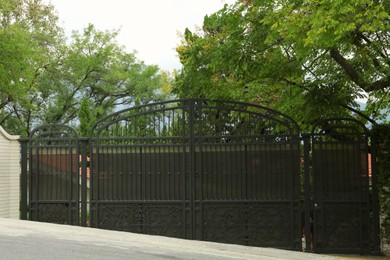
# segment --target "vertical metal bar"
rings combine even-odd
[[[201,236],[197,239],[203,240],[203,202],[204,196],[203,191],[204,193],[203,177],[204,167],[203,169],[204,164],[202,156],[204,152],[202,136],[203,136],[202,130],[202,126],[199,127],[198,145],[199,149],[197,157],[199,161],[196,162],[197,166],[195,166],[197,170],[197,176],[194,177],[196,181],[194,185],[195,189],[195,193],[198,194],[196,199],[199,201],[199,210],[199,236]],[[202,124],[202,122],[199,123]]]
[[[27,198],[27,194],[28,190],[27,183],[28,167],[27,169],[28,161],[28,144],[29,140],[27,139],[19,139],[19,141],[21,145],[21,180],[20,178],[21,194],[20,207],[21,213],[20,218],[23,220],[27,220],[27,202],[28,204]]]
[[[53,199],[63,199],[61,195],[64,194],[63,189],[62,180],[61,182],[62,174],[62,170],[63,172],[62,166],[60,166],[53,174],[52,191],[50,195],[53,196]],[[49,166],[50,164],[50,160],[55,160],[55,164],[57,164],[57,163],[61,165],[61,162],[62,158],[60,158],[61,154],[61,146],[60,148],[56,147],[52,149],[54,154],[54,156],[53,157],[52,152],[49,152],[49,147],[46,147],[46,155],[47,159],[46,160]],[[58,149],[60,149],[60,152],[58,152]]]
[[[306,251],[313,251],[314,249],[315,248],[311,248],[311,239],[312,241],[310,227],[311,223],[310,222],[311,202],[310,198],[311,194],[310,181],[310,135],[308,134],[303,134],[302,137],[303,137],[304,149],[304,183],[305,205],[305,223],[305,245]]]
[[[81,149],[81,206],[81,226],[85,227],[87,222],[87,147],[88,139],[84,138],[80,139]]]
[[[379,204],[377,181],[378,166],[377,161],[378,156],[377,152],[378,146],[377,139],[376,141],[375,137],[371,137],[371,144],[372,142],[371,149],[371,159],[372,181],[372,190],[373,224],[373,242],[372,240],[373,245],[373,249],[372,253],[375,255],[382,255],[380,247],[379,226]]]
[[[119,184],[120,189],[119,200],[123,201],[125,196],[126,191],[125,193],[126,177],[126,172],[125,167],[126,169],[126,164],[124,163],[123,156],[124,155],[123,150],[125,136],[123,135],[127,134],[123,132],[126,130],[122,130],[121,142],[119,143],[120,147],[120,152],[119,150],[120,155],[118,157],[119,162],[118,164],[120,168],[119,171],[120,180],[118,186]]]
[[[172,192],[173,188],[172,183],[172,168],[170,162],[170,158],[172,153],[170,145],[163,140],[161,141],[165,144],[161,146],[159,146],[159,155],[162,166],[160,170],[161,175],[162,174],[167,175],[168,180],[167,191],[168,189],[167,195],[164,200],[168,200],[170,201],[174,199],[172,196]],[[158,193],[157,197],[161,197]],[[162,153],[161,151],[162,148]]]
[[[250,160],[251,170],[251,174],[247,179],[249,182],[250,187],[251,185],[251,199],[256,200],[261,200],[262,189],[261,184],[262,186],[262,182],[261,175],[262,177],[261,170],[260,162],[262,159],[262,151],[261,153],[262,148],[260,144],[256,143],[258,144],[248,144],[243,147],[249,147],[251,152],[250,151],[251,154],[249,158],[251,161]],[[247,155],[245,155],[243,159],[241,154],[241,158],[237,156],[236,158],[238,158],[241,160],[247,165],[249,164]],[[241,151],[242,149],[242,145],[239,149]],[[242,154],[242,152],[239,153]]]
[[[101,192],[101,198],[98,199],[100,203],[100,199],[108,201],[111,200],[112,196],[112,191],[110,188],[112,179],[110,175],[111,174],[110,169],[110,165],[112,161],[112,154],[110,148],[110,141],[107,141],[102,148],[102,151],[105,156],[104,158],[101,158],[101,168],[105,176],[103,179],[101,189],[100,187],[99,192]]]
[[[217,176],[217,180],[216,185],[218,193],[217,194],[217,199],[220,200],[225,200],[224,196],[223,195],[223,169],[224,164],[223,161],[223,149],[222,145],[215,144],[217,160],[215,161],[218,162],[216,169]]]
[[[131,176],[129,174],[131,170],[129,168],[130,159],[129,155],[131,148],[129,143],[127,142],[129,141],[124,141],[123,146],[123,148],[121,148],[121,152],[123,172],[123,194],[124,192],[122,199],[125,200],[129,200],[129,190],[130,180],[129,180]],[[126,136],[124,136],[124,140],[128,136],[126,131]]]
[[[120,197],[120,184],[119,180],[120,176],[119,159],[119,152],[120,140],[113,140],[115,148],[112,149],[113,157],[111,169],[112,169],[113,187],[113,200],[117,201]],[[120,135],[117,131],[114,136]]]
[[[267,170],[266,162],[268,162],[266,156],[268,154],[267,149],[267,145],[261,136],[262,141],[258,144],[260,152],[259,160],[259,164],[258,168],[259,172],[259,182],[261,186],[260,189],[260,193],[258,197],[258,199],[263,200],[265,199],[267,190],[266,188],[267,186],[266,178],[266,174],[265,174]],[[265,168],[263,165],[261,168],[260,163],[265,165]]]
[[[234,199],[233,193],[232,182],[232,171],[234,163],[233,160],[234,160],[231,155],[232,153],[232,148],[236,146],[231,145],[227,145],[226,148],[226,154],[225,158],[226,162],[227,180],[227,186],[226,184],[227,194],[227,199],[231,200],[230,201]]]
[[[96,170],[94,166],[94,160],[93,149],[94,149],[90,139],[88,143],[89,149],[88,153],[87,151],[87,156],[89,156],[89,192],[88,189],[88,185],[87,188],[87,199],[88,203],[87,208],[87,212],[89,211],[89,217],[87,213],[87,221],[89,221],[89,226],[92,226],[94,220],[93,219],[93,213],[92,209],[95,207],[93,206],[94,200],[94,174],[93,174]]]
[[[369,225],[369,219],[368,215],[362,213],[367,211],[367,203],[366,203],[369,199],[369,193],[367,185],[365,185],[368,181],[368,157],[367,159],[368,151],[368,146],[367,141],[368,141],[365,137],[363,142],[364,152],[364,158],[361,159],[362,150],[361,152],[362,143],[361,141],[354,144],[353,147],[353,151],[354,151],[352,160],[353,162],[355,176],[351,176],[350,179],[353,185],[359,187],[358,195],[359,223],[360,228],[359,233],[359,241],[362,252],[366,251],[367,247],[367,236],[365,236],[365,232],[370,230],[364,230],[363,228],[365,223]],[[361,166],[362,162],[360,161],[363,160],[365,168]],[[352,200],[351,195],[348,199]],[[350,192],[353,192],[352,187]]]
[[[70,140],[71,152],[70,156],[71,160],[70,179],[70,183],[72,192],[70,198],[69,206],[70,218],[70,223],[73,225],[80,225],[80,210],[79,205],[80,189],[79,166],[80,154],[78,145],[79,145],[77,138],[76,136],[75,139]],[[74,182],[76,182],[76,185],[74,185]],[[73,154],[75,151],[75,155]]]
[[[239,150],[241,149],[241,145],[239,144],[236,145],[234,145],[232,151],[231,156],[232,160],[231,175],[231,185],[232,195],[232,199],[235,200],[239,199],[238,191],[239,191],[237,179],[237,167],[240,163],[237,161],[241,159],[237,155],[237,149]],[[247,164],[247,158],[245,157],[242,161]]]
[[[145,199],[143,195],[144,188],[143,187],[143,179],[142,179],[144,168],[144,159],[143,157],[145,153],[143,148],[144,147],[140,145],[139,150],[139,164],[137,178],[138,187],[137,188],[137,200],[143,200]]]
[[[189,105],[189,146],[190,152],[189,150],[190,155],[189,162],[189,186],[187,186],[191,189],[190,194],[190,212],[189,216],[191,225],[191,236],[190,234],[191,239],[196,239],[195,232],[195,228],[196,224],[194,220],[194,186],[195,164],[194,162],[195,158],[194,143],[195,133],[194,124],[195,116],[194,107],[195,103],[195,99],[190,99],[189,101],[188,99]]]
[[[182,163],[179,171],[180,171],[179,187],[180,187],[179,191],[179,195],[183,202],[183,222],[182,220],[183,226],[183,238],[191,238],[192,234],[188,235],[187,232],[187,206],[186,199],[187,201],[185,187],[186,189],[186,182],[187,160],[187,141],[186,136],[187,138],[186,129],[186,108],[185,106],[182,110],[182,114],[181,118],[179,117],[180,122],[181,124],[180,125],[182,129],[181,138],[182,136],[182,147],[181,145],[182,152],[180,157],[181,157],[183,163]],[[191,225],[190,222],[189,225]]]
[[[33,192],[32,188],[33,184],[32,176],[33,172],[33,166],[32,168],[33,162],[33,156],[32,147],[31,149],[32,143],[30,138],[28,141],[28,153],[29,151],[28,158],[28,173],[27,178],[28,184],[27,182],[28,196],[28,213],[26,214],[29,214],[28,219],[32,220],[31,209],[32,205]]]
[[[248,164],[249,166],[248,159],[248,144],[244,144],[244,141],[243,143],[244,151],[240,153],[243,155],[240,157],[239,158],[244,161],[244,170],[243,174],[242,179],[245,183],[243,188],[245,193],[241,199],[248,200],[252,196],[248,195],[250,194],[250,190],[248,188],[251,184],[253,180],[250,179],[251,175],[250,177],[249,171],[250,171]]]
[[[91,150],[90,157],[91,155],[90,162],[90,184],[91,192],[90,190],[91,202],[91,214],[92,213],[92,200],[94,204],[94,211],[91,215],[91,219],[93,215],[93,223],[91,223],[91,226],[95,227],[99,227],[99,209],[100,203],[99,205],[100,193],[100,183],[99,179],[101,175],[100,173],[102,168],[101,167],[100,163],[101,159],[99,158],[100,154],[99,140],[96,140],[96,145],[92,146],[91,144],[90,148]]]
[[[301,219],[302,219],[301,212],[302,208],[301,195],[301,190],[302,186],[300,177],[301,175],[301,159],[300,146],[302,139],[298,136],[290,136],[289,149],[286,143],[284,149],[289,152],[289,159],[288,165],[290,165],[293,170],[294,174],[291,176],[293,185],[292,184],[292,188],[290,200],[292,201],[292,221],[294,229],[292,233],[292,241],[294,241],[294,245],[293,245],[295,249],[302,250],[302,240],[301,233],[303,229]],[[283,186],[285,192],[282,199],[290,197],[287,191],[287,182],[285,182]],[[296,222],[298,226],[298,230],[296,230]]]
[[[115,184],[117,192],[115,200],[122,200],[122,192],[123,194],[122,185],[123,181],[122,177],[123,171],[121,161],[121,155],[122,139],[122,133],[120,133],[119,132],[121,140],[120,138],[115,145],[116,145],[115,155],[115,159],[116,163],[113,167],[115,170],[114,169],[114,174],[116,177],[116,184]]]
[[[67,204],[67,215],[68,213],[67,219],[69,224],[72,225],[72,202],[73,188],[72,190],[73,185],[72,181],[73,167],[73,154],[72,139],[71,139],[67,142],[70,142],[66,145],[68,146],[66,150],[66,146],[64,146],[64,156],[62,155],[62,151],[60,156],[61,160],[63,156],[66,164],[64,165],[65,167],[65,174],[67,174],[66,178],[67,182],[67,192],[65,198],[64,196],[65,204],[66,206]],[[80,158],[76,158],[77,161]]]
[[[267,165],[267,169],[265,174],[266,178],[266,191],[267,189],[266,195],[266,199],[268,200],[272,200],[272,173],[274,172],[271,172],[273,163],[272,156],[272,152],[271,147],[272,149],[272,145],[271,143],[267,143],[267,150],[266,157]]]
[[[127,149],[129,145],[127,140],[126,139],[128,136],[128,125],[127,127],[128,122],[126,122],[123,127],[122,136],[121,156],[122,177],[122,195],[121,200],[126,200],[127,196],[128,175],[128,170],[127,163],[126,159]]]
[[[69,204],[70,219],[70,223],[73,225],[79,225],[80,221],[80,215],[78,202],[80,197],[79,190],[80,189],[79,166],[80,154],[78,145],[79,145],[77,137],[74,138],[76,139],[71,139],[70,142],[70,157],[71,161],[70,176],[70,180],[71,192]],[[72,219],[74,214],[75,214],[76,219]],[[74,181],[75,181],[77,185],[75,188]],[[74,152],[76,153],[76,156],[74,156]],[[75,194],[77,198],[75,201]],[[76,151],[72,151],[75,149]]]
[[[54,184],[53,186],[54,179],[55,178],[51,176],[54,176],[55,170],[53,169],[57,163],[57,157],[54,158],[56,159],[53,163],[53,157],[51,153],[51,150],[53,150],[48,148],[50,147],[46,147],[46,151],[45,158],[46,164],[48,168],[47,170],[44,178],[46,179],[46,187],[44,190],[45,195],[44,198],[45,200],[49,200],[49,198],[53,198],[53,190]]]
[[[116,146],[113,146],[112,143],[116,141],[110,139],[110,143],[107,147],[107,154],[109,154],[111,158],[107,163],[108,178],[109,182],[108,185],[108,189],[109,191],[111,186],[111,190],[109,193],[109,200],[113,201],[114,199],[115,201],[115,196],[117,191],[115,185],[116,185],[115,181],[116,173],[114,172],[114,168],[116,164]],[[116,135],[115,134],[117,133],[113,132],[116,130],[112,130],[111,135],[111,137]]]
[[[40,204],[39,198],[40,200],[40,192],[39,194],[40,188],[40,162],[39,164],[40,158],[40,151],[39,146],[35,143],[40,141],[36,139],[34,140],[36,153],[35,158],[36,167],[35,178],[35,190],[36,191],[31,191],[35,193],[34,203],[35,203],[34,207],[35,213],[35,218],[33,219],[32,220],[30,215],[30,217],[31,220],[40,221],[40,212],[39,208]],[[30,214],[31,216],[32,215],[31,212],[32,213],[30,209]],[[32,190],[32,186],[31,189]]]
[[[288,162],[285,159],[285,151],[282,146],[281,141],[275,143],[275,150],[274,152],[276,160],[275,159],[274,165],[280,164],[284,165]],[[278,171],[275,171],[275,179],[274,183],[275,187],[274,198],[276,200],[281,200],[282,198],[282,193],[281,191],[283,186],[282,185],[282,172]],[[294,182],[291,182],[292,187],[294,187]],[[291,207],[291,212],[293,212],[293,207]],[[292,170],[294,169],[293,167]]]
[[[150,186],[151,194],[151,200],[156,200],[157,198],[161,200],[169,200],[169,191],[170,193],[169,184],[169,176],[165,170],[164,157],[163,158],[164,152],[164,146],[161,153],[161,144],[158,143],[160,141],[157,141],[157,144],[153,146],[153,153],[151,150],[152,160],[154,163],[151,173],[150,180],[151,188]],[[159,179],[159,183],[157,185],[157,179]]]

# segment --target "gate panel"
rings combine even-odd
[[[79,197],[80,190],[79,161],[78,139],[77,134],[72,128],[61,125],[52,125],[36,128],[31,134],[29,140],[29,192],[29,214],[31,220],[65,224],[78,225],[80,208]]]
[[[340,120],[329,120],[320,122],[313,131],[312,144],[312,164],[314,193],[313,197],[314,203],[313,207],[314,229],[314,251],[319,252],[370,253],[370,197],[369,190],[367,133],[365,127],[356,121],[348,119]]]
[[[195,156],[195,208],[196,239],[256,246],[271,246],[281,248],[297,250],[301,250],[300,213],[300,183],[299,146],[298,129],[293,121],[274,111],[248,104],[221,101],[197,100],[195,104],[194,140]]]
[[[91,177],[92,185],[91,208],[92,226],[101,228],[185,238],[192,238],[190,199],[191,193],[189,174],[189,168],[190,154],[188,132],[188,104],[177,102],[163,102],[156,104],[129,109],[99,121],[94,127],[91,139]]]
[[[194,239],[262,246],[271,246],[301,250],[300,219],[300,202],[299,129],[294,121],[275,111],[249,104],[198,99],[188,99],[153,104],[137,107],[122,111],[101,120],[95,124],[91,133],[91,177],[92,187],[91,206],[92,226],[95,227]]]

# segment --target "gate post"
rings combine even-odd
[[[87,222],[87,149],[88,139],[86,138],[81,138],[79,139],[81,146],[81,226],[85,227]]]
[[[310,191],[311,193],[310,184],[310,139],[311,135],[309,134],[302,134],[304,147],[304,186],[305,204],[304,202],[305,208],[305,219],[304,223],[305,239],[305,251],[309,252],[314,250],[315,249],[310,247],[312,247],[312,243],[311,242],[313,238],[310,236],[312,236],[311,231],[311,215],[310,217],[311,208]]]
[[[21,175],[20,186],[21,192],[20,190],[21,195],[20,206],[21,213],[20,218],[23,220],[27,220],[27,213],[28,209],[27,204],[27,195],[28,191],[27,182],[27,174],[28,168],[27,170],[28,158],[28,145],[29,139],[25,138],[26,139],[19,139],[19,141],[21,145]]]
[[[377,177],[378,170],[377,159],[377,151],[378,145],[376,139],[375,141],[375,137],[371,136],[371,153],[372,187],[372,199],[373,227],[373,239],[372,237],[373,249],[372,254],[375,255],[382,255],[380,247],[380,242],[379,231],[380,227],[379,220],[379,203],[378,205],[379,200],[378,196]]]

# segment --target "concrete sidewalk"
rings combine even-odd
[[[107,259],[200,259],[204,260],[215,259],[328,259],[342,259],[343,257],[321,255],[267,248],[250,247],[244,246],[187,240],[122,232],[72,226],[0,218],[0,259]]]

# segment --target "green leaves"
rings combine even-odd
[[[368,92],[370,102],[386,104],[383,92],[387,93],[390,86],[389,61],[388,51],[389,47],[389,16],[382,1],[358,0],[349,1],[337,0],[289,0],[281,1],[259,0],[257,1],[238,1],[235,5],[224,8],[218,12],[205,18],[203,30],[195,33],[187,31],[182,44],[177,49],[184,67],[177,77],[174,91],[181,96],[188,97],[195,96],[225,98],[244,101],[254,102],[280,110],[296,118],[304,126],[308,122],[323,117],[350,113],[340,106],[356,106],[354,99]],[[294,105],[298,110],[291,109]]]
[[[4,126],[11,132],[24,135],[26,133],[24,124],[28,125],[32,124],[31,116],[39,109],[39,103],[34,102],[40,99],[40,95],[36,94],[39,88],[37,84],[47,67],[51,64],[52,60],[56,55],[54,45],[62,41],[61,30],[56,26],[57,18],[52,12],[52,6],[43,4],[38,0],[0,0],[0,124]]]
[[[118,106],[131,105],[136,101],[145,103],[158,98],[157,90],[162,86],[158,75],[159,71],[157,67],[153,66],[147,66],[137,60],[133,54],[127,53],[116,42],[117,31],[110,32],[110,31],[103,32],[95,29],[93,25],[89,25],[82,33],[74,32],[73,37],[73,42],[67,47],[59,65],[50,77],[53,78],[56,88],[52,97],[53,102],[48,105],[48,113],[44,121],[51,123],[55,122],[68,123],[76,119],[80,106],[85,98],[89,99],[91,109],[93,114],[92,116],[97,119],[110,113],[115,110]],[[61,73],[60,79],[55,77]]]
[[[161,91],[164,82],[158,67],[145,65],[142,61],[137,60],[134,53],[128,53],[115,41],[119,31],[100,31],[90,24],[81,32],[74,32],[71,39],[66,39],[61,28],[57,24],[57,18],[51,5],[46,5],[40,0],[0,0],[0,124],[11,133],[26,136],[35,125],[49,123],[60,123],[71,124],[80,128],[83,135],[87,133],[88,126],[90,121],[106,115],[115,110],[136,104],[141,104],[164,98],[166,94]],[[85,100],[89,102],[87,107]]]

